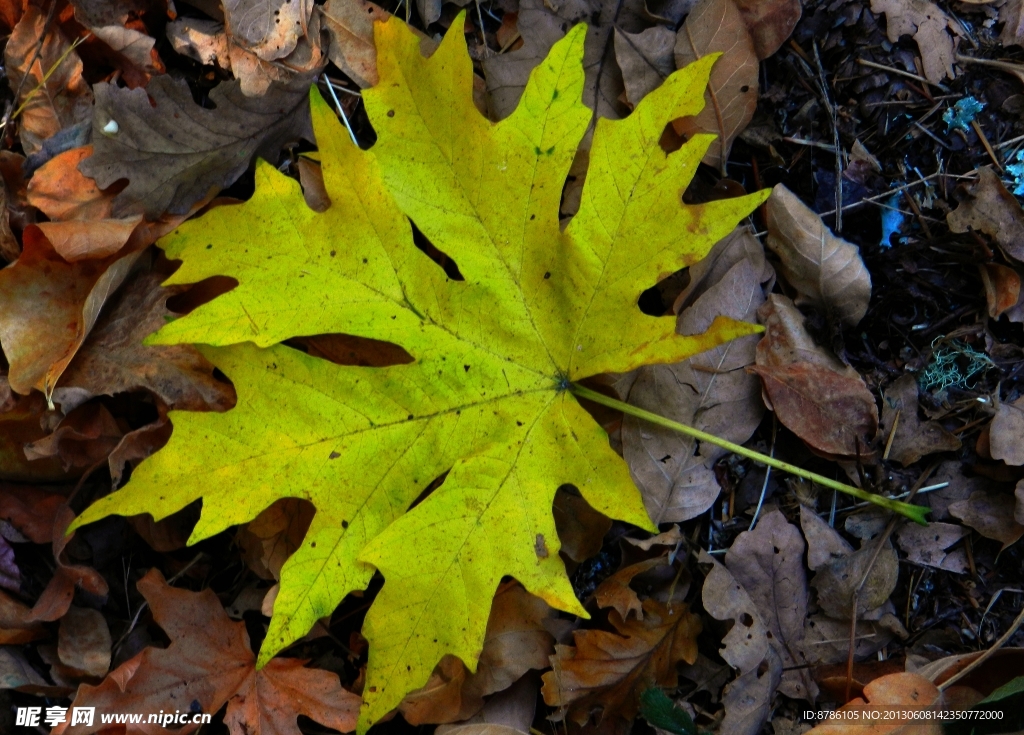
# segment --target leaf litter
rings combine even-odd
[[[577,22],[585,21],[583,101],[602,118],[625,119],[680,66],[679,47],[727,51],[711,71],[744,68],[752,83],[712,85],[718,108],[740,115],[677,119],[658,141],[669,151],[698,129],[720,134],[691,184],[677,192],[689,205],[776,186],[769,203],[686,272],[668,265],[651,274],[639,306],[688,336],[723,313],[768,329],[687,359],[595,379],[640,406],[889,495],[900,495],[938,465],[915,501],[933,509],[931,526],[895,526],[810,483],[789,482],[720,450],[610,412],[594,414],[623,453],[651,518],[681,523],[656,540],[589,507],[586,487],[563,486],[554,496],[553,530],[528,538],[531,560],[563,563],[589,619],[556,612],[509,581],[495,603],[486,595],[476,625],[489,619],[478,670],[454,656],[422,663],[427,685],[382,729],[442,720],[454,729],[551,729],[540,714],[560,716],[571,731],[626,732],[653,684],[701,730],[756,733],[798,728],[803,708],[841,706],[846,695],[898,704],[930,690],[910,673],[931,657],[987,648],[1012,627],[1023,513],[1015,448],[1022,311],[1013,231],[1022,211],[1007,187],[1015,158],[1014,72],[998,54],[1015,39],[1014,2],[997,10],[1005,26],[967,25],[989,10],[972,4],[956,14],[930,3],[836,4],[828,9],[791,3],[534,3],[468,5],[466,29],[476,106],[501,119],[513,112],[531,73]],[[235,285],[218,274],[159,285],[176,266],[146,250],[172,219],[186,217],[221,189],[248,199],[257,157],[302,182],[302,195],[277,212],[331,211],[341,200],[310,151],[305,89],[330,60],[318,82],[365,149],[379,138],[359,94],[378,82],[379,49],[372,23],[395,14],[412,20],[420,52],[429,55],[456,17],[452,4],[254,3],[182,3],[173,17],[158,3],[77,3],[48,17],[46,5],[3,9],[0,18],[10,29],[7,146],[33,156],[22,171],[20,156],[4,150],[5,217],[0,252],[16,276],[46,239],[49,264],[76,290],[50,320],[49,275],[35,274],[34,297],[10,296],[4,347],[1,476],[0,533],[8,549],[0,634],[20,696],[78,696],[161,637],[133,584],[153,565],[188,589],[213,588],[244,617],[258,642],[278,604],[283,569],[311,543],[319,508],[291,497],[202,543],[200,557],[182,546],[200,514],[193,506],[156,523],[148,513],[83,527],[65,544],[68,496],[76,513],[108,487],[135,483],[190,411],[232,414],[235,393],[209,347],[141,343],[149,333]],[[380,644],[360,637],[366,605],[383,596],[374,581],[363,597],[352,595],[274,663],[309,659],[370,700],[365,665]],[[360,337],[306,334],[288,343],[313,360],[377,366],[406,362],[410,354]],[[227,696],[216,726],[296,732],[293,715],[271,720],[239,698],[268,690],[258,679]],[[459,277],[474,265],[421,211],[413,216],[416,242]],[[585,177],[601,167],[588,132],[575,156],[558,210],[565,216],[585,209]],[[304,693],[282,685],[262,700],[284,713],[314,710]],[[526,606],[538,614],[494,649],[491,628]],[[550,679],[562,664],[589,687],[575,700]],[[872,228],[895,208],[895,244],[884,253]],[[940,108],[972,111],[952,131],[929,106],[950,89]],[[453,151],[471,161],[480,144],[464,131],[450,137]],[[596,654],[595,640],[632,648],[633,659]],[[700,20],[710,11],[731,17],[727,38]],[[190,134],[159,123],[169,105],[182,113]],[[745,630],[759,642],[744,660],[730,643]],[[851,586],[871,567],[851,622]],[[350,707],[341,728],[354,728],[357,700],[336,687]],[[1005,681],[966,694],[970,707]],[[992,40],[984,51],[964,42],[972,32]],[[737,586],[747,602],[718,600]],[[159,164],[146,153],[154,140],[163,148]],[[98,290],[89,282],[118,264]],[[786,589],[785,606],[763,595]],[[546,668],[543,703],[536,670]],[[259,243],[275,259],[277,242]],[[288,24],[267,23],[276,9]]]

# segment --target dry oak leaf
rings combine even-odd
[[[311,98],[329,209],[321,214],[307,208],[298,184],[267,164],[257,166],[256,193],[247,204],[217,207],[162,242],[168,257],[185,261],[168,283],[197,282],[218,274],[236,279],[239,286],[164,327],[149,343],[213,343],[201,351],[235,383],[237,407],[224,413],[176,412],[169,446],[140,464],[127,486],[84,511],[79,524],[113,514],[164,517],[201,498],[204,502],[192,542],[249,520],[280,497],[306,498],[318,509],[301,547],[285,563],[261,662],[302,636],[350,591],[363,589],[378,569],[387,581],[368,612],[362,633],[371,642],[361,729],[380,719],[425,681],[447,653],[474,668],[483,643],[491,600],[503,576],[512,576],[553,607],[584,615],[561,561],[551,502],[559,485],[572,482],[596,511],[652,530],[639,494],[604,433],[566,388],[573,381],[604,372],[627,372],[649,362],[676,362],[758,328],[722,316],[701,336],[679,337],[673,318],[642,317],[636,298],[661,275],[697,261],[765,197],[764,193],[689,207],[677,195],[712,141],[698,136],[670,155],[657,145],[667,121],[699,110],[712,58],[674,74],[624,121],[598,121],[580,213],[562,231],[557,211],[566,173],[592,116],[582,103],[584,28],[573,29],[532,76],[517,113],[495,125],[474,109],[472,68],[459,19],[430,59],[421,57],[419,38],[396,18],[375,27],[380,84],[362,94],[378,140],[369,152],[353,145],[328,105],[314,93]],[[335,365],[277,343],[297,335],[344,333],[398,344],[416,361],[379,369]],[[408,216],[435,246],[455,261],[465,280],[453,281],[414,244]],[[447,471],[443,484],[406,514],[425,487]],[[422,553],[402,551],[415,538]]]
[[[614,33],[614,45],[616,58],[622,74],[626,97],[631,106],[635,106],[648,92],[660,85],[665,78],[675,70],[674,49],[676,38],[674,31],[662,26],[655,26],[636,33],[627,33],[616,29]]]
[[[757,338],[753,336],[733,341],[677,364],[641,367],[627,397],[632,404],[740,444],[748,440],[760,422],[763,412],[758,380],[744,369],[754,361]],[[721,492],[712,466],[727,452],[719,448],[627,416],[622,425],[623,455],[642,494],[648,513],[656,523],[685,521],[705,513]],[[697,279],[697,288],[684,292],[676,329],[681,335],[700,333],[719,315],[752,322],[764,300],[764,281],[770,281],[773,271],[766,265],[760,244],[744,229],[738,229],[716,244],[706,259],[691,269],[691,277]],[[714,264],[706,275],[700,269],[710,262]]]
[[[167,649],[149,647],[117,668],[98,686],[81,685],[72,707],[96,707],[98,711],[145,714],[179,710],[214,714],[226,703],[225,720],[231,735],[300,735],[296,720],[301,713],[325,726],[348,732],[355,728],[360,698],[341,687],[336,673],[306,668],[297,659],[275,659],[258,671],[244,623],[231,620],[210,588],[197,593],[170,587],[158,570],[151,569],[136,585],[149,604],[155,621],[171,640]],[[93,725],[57,725],[52,735],[89,735],[105,728],[97,716]],[[159,728],[128,725],[127,733],[148,733]],[[200,725],[188,724],[175,731],[183,735],[196,731]]]
[[[301,138],[310,138],[306,85],[297,82],[292,86],[273,84],[262,98],[245,97],[237,81],[219,84],[209,95],[213,110],[196,105],[186,82],[166,75],[155,77],[145,89],[127,90],[105,83],[95,84],[96,103],[93,115],[93,156],[80,163],[79,170],[105,189],[124,177],[130,182],[114,199],[112,213],[115,218],[141,213],[153,220],[167,212],[181,216],[214,191],[231,184],[246,170],[253,156],[275,159],[282,144]]]
[[[809,303],[824,309],[827,314],[833,315],[846,326],[855,326],[866,314],[871,294],[871,279],[856,246],[834,235],[823,223],[820,217],[811,210],[794,194],[782,184],[777,184],[766,206],[768,235],[766,245],[779,256],[781,274],[798,293],[797,304]]]
[[[990,427],[990,453],[992,458],[1003,461],[1010,465],[1017,466],[1024,465],[1024,396],[1010,403],[1000,401]]]
[[[1024,262],[1024,210],[1014,196],[1008,191],[991,165],[978,168],[978,181],[960,187],[959,191],[963,192],[963,200],[956,209],[947,214],[947,222],[952,232],[963,233],[974,230],[987,234],[995,241],[1007,256],[1019,262]]]
[[[734,0],[699,0],[678,32],[675,48],[675,64],[680,68],[710,54],[721,53],[722,57],[713,69],[705,95],[707,104],[700,114],[674,121],[673,125],[677,133],[688,136],[703,132],[716,134],[718,140],[704,157],[703,162],[719,169],[724,176],[732,142],[749,123],[756,109],[758,96],[759,66],[753,38],[748,31],[741,13]]]
[[[643,619],[624,619],[613,609],[609,614],[609,621],[616,631],[586,630],[573,632],[575,647],[558,645],[550,661],[553,670],[543,675],[543,697],[548,706],[566,707],[569,718],[578,724],[583,725],[599,710],[598,722],[614,717],[630,721],[638,714],[640,693],[653,686],[673,688],[679,683],[675,664],[682,661],[693,664],[697,657],[696,635],[701,631],[700,617],[690,613],[686,604],[675,604],[670,607],[651,599],[643,601]]]
[[[853,553],[854,549],[834,528],[830,526],[809,507],[801,503],[800,510],[800,525],[807,543],[807,566],[811,571],[815,571],[837,559]]]
[[[919,48],[926,78],[934,84],[939,84],[947,77],[951,79],[956,75],[953,66],[962,31],[936,4],[927,0],[871,0],[870,10],[876,14],[886,13],[886,31],[888,39],[895,44],[903,35],[912,35]]]
[[[484,697],[507,689],[532,669],[546,669],[553,650],[553,638],[544,625],[555,613],[542,599],[529,594],[518,582],[503,583],[495,595],[489,618],[481,655],[475,672],[470,673],[459,659],[450,655],[441,660],[426,686],[407,695],[398,709],[411,725],[457,722],[475,716],[484,706]]]
[[[35,5],[29,5],[8,40],[5,51],[5,68],[11,90],[20,90],[18,106],[25,106],[19,117],[20,139],[27,155],[38,152],[43,141],[67,127],[89,118],[94,96],[82,75],[83,64],[56,22],[45,28],[47,13]],[[36,51],[41,38],[43,43],[37,57]]]
[[[905,467],[916,462],[924,456],[939,452],[955,451],[961,447],[961,441],[936,421],[921,421],[918,415],[918,384],[914,375],[908,374],[900,377],[884,391],[882,404],[881,435],[888,442],[891,435],[889,458],[899,462]]]
[[[900,732],[912,732],[916,735],[939,735],[942,731],[938,720],[916,720],[909,726],[900,720],[873,719],[868,723],[853,714],[861,710],[871,710],[876,712],[887,707],[900,708],[928,709],[939,700],[940,693],[936,685],[916,673],[894,673],[877,678],[864,687],[864,699],[856,698],[838,709],[837,713],[850,713],[849,718],[830,720],[813,728],[807,735],[887,735]]]
[[[273,61],[287,57],[294,51],[300,38],[306,34],[313,9],[313,0],[243,0],[224,0],[225,25],[230,35],[264,61]]]
[[[723,638],[719,652],[722,658],[742,675],[755,671],[768,656],[771,648],[768,636],[770,631],[762,618],[757,606],[743,587],[725,566],[702,549],[698,561],[702,564],[712,564],[702,589],[702,599],[705,610],[714,618],[723,621],[733,621],[733,625]]]

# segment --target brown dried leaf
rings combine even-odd
[[[957,573],[964,573],[969,567],[965,550],[961,548],[951,552],[946,550],[958,542],[968,532],[962,526],[938,522],[933,522],[925,526],[914,524],[906,524],[896,533],[898,545],[907,553],[908,561]]]
[[[676,687],[678,680],[676,665],[679,661],[694,662],[697,656],[696,636],[701,630],[700,618],[690,613],[686,605],[678,604],[668,607],[652,599],[643,601],[643,619],[624,620],[613,609],[609,614],[609,621],[616,631],[582,630],[574,632],[575,647],[558,645],[550,661],[553,670],[544,674],[542,693],[548,706],[566,707],[569,718],[582,726],[596,710],[600,710],[599,721],[631,721],[639,711],[639,695],[651,686]]]
[[[733,735],[756,735],[761,731],[771,712],[774,695],[780,684],[782,673],[782,662],[774,649],[770,648],[763,665],[738,677],[725,686],[722,695],[722,702],[725,712],[721,726],[721,732]]]
[[[72,606],[60,620],[57,649],[60,660],[64,665],[78,670],[90,677],[99,678],[105,676],[110,666],[112,640],[105,618],[98,610]]]
[[[813,665],[846,664],[849,652],[850,620],[839,620],[819,614],[808,617],[805,629],[805,636],[802,647],[808,662]],[[856,624],[855,659],[862,660],[875,654],[894,639],[893,633],[878,622],[861,620]]]
[[[851,367],[842,363],[832,352],[816,344],[804,326],[805,318],[788,297],[772,292],[758,312],[758,320],[765,325],[765,332],[756,349],[757,364],[768,367],[781,367],[798,363],[809,363],[819,365],[850,378],[856,378],[860,375]]]
[[[69,478],[68,473],[57,458],[31,461],[26,458],[23,449],[24,445],[43,438],[50,432],[45,423],[48,411],[45,399],[40,393],[34,392],[27,396],[12,395],[5,375],[0,375],[0,393],[12,397],[7,407],[0,407],[0,481],[17,482],[55,482]],[[48,540],[49,526],[45,534]]]
[[[225,721],[232,735],[257,732],[263,735],[299,735],[296,719],[301,713],[326,726],[346,732],[353,730],[358,716],[359,698],[341,688],[336,674],[303,667],[300,660],[275,658],[257,672],[244,622],[231,622],[211,589],[196,593],[170,587],[155,568],[137,583],[140,591],[149,603],[154,618],[172,641],[166,649],[148,648],[116,669],[98,686],[81,685],[72,706],[90,706],[102,711],[150,713],[166,708],[168,702],[196,702],[201,711],[213,713],[227,703]],[[104,729],[98,716],[92,726],[75,726],[74,735],[88,735]],[[62,735],[70,728],[67,722],[54,728],[53,735]],[[194,732],[195,726],[186,726],[177,732]]]
[[[95,395],[109,395],[143,389],[153,392],[170,408],[180,410],[226,410],[235,404],[234,387],[215,378],[213,365],[192,345],[143,345],[144,338],[164,325],[171,314],[166,307],[168,297],[187,289],[183,287],[162,288],[163,275],[153,272],[138,274],[110,301],[90,334],[63,374],[60,386],[54,392],[54,399],[62,404],[80,402]]]
[[[1014,518],[1017,523],[1024,525],[1024,480],[1017,482],[1015,490],[1016,506],[1015,504]]]
[[[88,84],[82,76],[83,66],[78,54],[70,48],[70,43],[57,24],[51,24],[44,34],[47,13],[35,5],[29,5],[8,40],[5,51],[5,68],[11,89],[20,89],[18,106],[25,105],[20,117],[20,138],[26,154],[38,153],[43,141],[65,128],[88,119],[91,112],[93,97]],[[42,36],[43,40],[40,54],[36,57],[37,43]]]
[[[622,620],[626,620],[630,618],[630,613],[634,613],[636,618],[643,619],[642,604],[636,592],[629,586],[633,578],[658,566],[667,565],[667,556],[661,556],[645,560],[628,566],[619,570],[602,582],[594,592],[594,598],[600,608],[612,608],[616,610]]]
[[[239,530],[236,540],[243,549],[243,558],[247,566],[261,578],[280,580],[280,570],[286,560],[301,544],[315,513],[315,508],[309,501],[297,498],[285,498],[277,501],[260,513],[255,519]]]
[[[510,687],[530,670],[546,668],[552,652],[553,638],[545,627],[545,621],[552,617],[553,611],[543,600],[529,594],[519,583],[511,582],[500,587],[493,602],[483,646],[476,673],[470,674],[458,658],[448,655],[440,662],[425,686],[407,695],[399,707],[404,718],[412,724],[457,722],[473,716],[484,706],[484,697]]]
[[[561,543],[561,551],[574,561],[582,562],[600,552],[603,545],[603,539],[612,526],[612,521],[589,505],[575,488],[570,489],[563,487],[558,489],[552,507],[558,536]]]
[[[995,319],[1017,306],[1021,299],[1021,275],[1015,270],[1007,266],[995,263],[985,263],[978,266],[985,293],[989,316]],[[1011,321],[1022,321],[1020,310],[1015,310],[1007,315]]]
[[[52,221],[91,220],[102,220],[110,217],[114,193],[106,193],[97,187],[94,180],[83,175],[77,168],[80,163],[93,154],[93,147],[88,145],[62,152],[37,169],[28,183],[27,194],[29,203],[41,210]]]
[[[992,457],[1015,466],[1024,465],[1024,396],[1011,403],[1000,402],[990,427],[990,452]]]
[[[947,222],[952,232],[962,233],[974,230],[987,234],[994,240],[1008,257],[1018,261],[1024,261],[1024,212],[1014,196],[1006,188],[991,165],[978,168],[978,178],[976,182],[960,187],[964,197],[958,207],[947,215]]]
[[[801,16],[802,10],[799,0],[736,0],[736,4],[752,37],[756,54],[759,59],[763,60],[773,55],[790,36]]]
[[[1015,521],[1015,497],[1008,494],[974,491],[967,500],[955,502],[949,506],[949,512],[985,537],[1000,541],[1004,550],[1024,536],[1024,525]]]
[[[675,48],[676,67],[681,68],[709,54],[719,52],[723,54],[713,67],[705,94],[706,107],[696,116],[673,121],[676,133],[689,136],[699,133],[711,133],[718,136],[718,141],[712,144],[702,161],[717,168],[725,175],[726,164],[733,140],[750,123],[757,105],[759,67],[753,39],[734,0],[699,0],[678,32]]]
[[[753,362],[757,337],[740,338],[676,364],[641,367],[629,393],[628,402],[740,444],[750,438],[762,418],[763,406],[758,395],[758,380],[744,371]],[[725,450],[627,416],[622,427],[623,454],[643,495],[646,508],[655,523],[685,521],[704,513],[721,491],[711,466],[725,454]],[[761,247],[745,230],[737,230],[714,247],[709,257],[714,264],[707,273],[697,272],[699,288],[685,292],[684,304],[692,298],[692,304],[678,315],[677,331],[682,334],[701,334],[719,314],[741,320],[752,321],[764,299],[762,281],[770,280],[772,271],[765,264]]]
[[[800,510],[800,524],[808,546],[807,564],[811,571],[815,571],[829,564],[835,560],[853,553],[854,549],[834,528],[830,526],[811,509],[801,503]]]
[[[876,14],[886,13],[886,31],[888,39],[895,44],[903,35],[912,36],[917,44],[923,64],[925,77],[934,84],[939,84],[947,77],[951,79],[955,77],[953,65],[962,31],[936,4],[927,0],[872,0],[870,10]]]
[[[781,511],[775,510],[765,515],[753,530],[740,533],[726,554],[725,565],[738,583],[745,589],[771,633],[770,642],[786,669],[778,688],[786,696],[814,701],[817,691],[807,669],[797,669],[805,663],[800,648],[804,633],[804,621],[807,614],[808,590],[803,561],[805,546],[800,531],[786,520]]]
[[[655,26],[634,34],[621,31],[616,29],[614,33],[614,45],[616,58],[622,74],[627,102],[634,108],[645,95],[660,85],[675,69],[674,51],[675,33],[671,30],[662,26]]]
[[[819,217],[782,184],[777,184],[766,204],[768,236],[766,245],[779,256],[782,275],[799,294],[796,304],[807,303],[820,307],[846,325],[855,326],[866,313],[871,294],[871,279],[856,246],[832,234]]]
[[[48,436],[26,445],[24,449],[27,458],[31,460],[49,457],[58,457],[67,469],[74,467],[86,468],[103,461],[121,440],[123,431],[111,414],[102,404],[94,403],[78,407],[69,413]]]
[[[918,385],[915,376],[907,374],[899,378],[886,389],[883,395],[881,426],[881,435],[887,442],[895,422],[895,434],[892,438],[889,458],[899,462],[905,467],[916,462],[924,456],[939,452],[955,451],[961,447],[961,441],[936,421],[921,421],[918,415]]]
[[[58,508],[66,501],[62,495],[23,485],[12,485],[0,483],[0,518],[8,522],[33,543],[42,544],[51,541],[54,521]]]

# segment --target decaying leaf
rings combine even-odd
[[[359,698],[341,687],[336,673],[304,668],[298,659],[274,659],[257,672],[244,623],[231,621],[211,589],[196,593],[168,586],[159,571],[152,569],[137,584],[149,604],[155,621],[172,641],[166,649],[149,647],[117,668],[98,686],[81,685],[72,706],[96,707],[100,712],[154,713],[167,708],[169,702],[185,703],[182,708],[214,713],[227,703],[225,721],[232,735],[257,732],[263,735],[300,735],[295,721],[301,713],[324,725],[347,733],[355,728]],[[91,726],[60,724],[53,731],[54,735],[88,735],[104,729],[99,716]],[[178,732],[193,732],[199,726],[187,725]]]
[[[895,43],[903,35],[912,36],[918,46],[923,64],[925,77],[934,84],[940,84],[946,77],[951,79],[956,75],[953,66],[962,31],[936,4],[927,0],[872,0],[870,8],[874,14],[886,14],[886,31],[888,39]]]
[[[285,498],[275,502],[239,531],[236,538],[243,551],[243,556],[248,567],[260,577],[279,581],[281,568],[290,556],[298,549],[315,513],[315,508],[307,501],[295,498]]]
[[[764,412],[757,379],[744,369],[753,362],[757,337],[738,339],[677,364],[642,367],[629,393],[628,402],[737,443],[746,442],[757,427]],[[704,513],[719,495],[720,490],[712,465],[726,453],[720,448],[627,416],[622,429],[623,454],[642,493],[647,511],[655,523],[685,521]],[[676,330],[681,334],[695,334],[706,330],[719,314],[740,320],[753,321],[764,299],[762,282],[770,280],[773,271],[765,262],[760,244],[744,229],[738,229],[721,241],[701,263],[713,271],[706,274],[700,270],[690,275],[697,280],[682,298],[681,305],[689,302],[679,315]]]
[[[71,606],[61,619],[59,628],[58,653],[60,660],[64,665],[80,671],[87,676],[99,678],[105,676],[110,666],[112,640],[106,620],[100,611],[94,609]]]
[[[712,71],[705,95],[705,109],[695,116],[677,120],[673,124],[678,133],[689,136],[701,132],[715,134],[719,138],[705,156],[704,162],[717,168],[726,176],[726,164],[733,140],[750,123],[757,105],[759,67],[753,39],[748,31],[742,15],[734,0],[699,0],[678,32],[675,48],[676,66],[680,68],[710,54],[722,53]]]
[[[593,509],[579,493],[578,489],[562,487],[557,491],[553,504],[553,514],[559,539],[561,543],[561,551],[574,561],[582,562],[600,552],[605,536],[612,526],[612,520]]]
[[[756,54],[760,60],[766,59],[774,54],[790,36],[801,16],[802,10],[799,0],[736,0],[736,4],[752,37]]]
[[[78,166],[103,189],[126,177],[130,183],[115,197],[111,213],[116,217],[142,213],[153,219],[166,213],[184,215],[199,201],[238,178],[247,168],[253,155],[273,159],[284,142],[310,137],[306,86],[272,85],[265,95],[254,99],[243,95],[238,82],[222,83],[209,94],[214,109],[201,108],[193,102],[187,83],[166,75],[155,77],[145,89],[128,90],[105,83],[95,84],[96,104],[93,116],[93,155]]]
[[[770,642],[787,670],[782,675],[778,690],[790,698],[814,701],[818,691],[807,670],[802,667],[804,660],[801,646],[804,634],[804,621],[807,614],[808,590],[803,559],[805,547],[800,531],[786,520],[781,511],[775,510],[765,515],[753,530],[740,533],[725,556],[725,566],[750,597],[771,633]]]
[[[240,398],[231,412],[176,413],[169,446],[140,464],[126,487],[92,505],[77,521],[82,525],[111,514],[165,516],[203,498],[193,542],[246,521],[281,497],[304,497],[318,509],[302,545],[284,565],[261,662],[302,636],[349,592],[365,587],[377,569],[385,578],[362,628],[371,646],[361,718],[364,728],[389,712],[450,653],[472,668],[482,648],[493,593],[507,574],[557,609],[583,612],[564,569],[551,508],[558,486],[571,482],[597,511],[653,531],[627,467],[566,385],[603,372],[628,372],[648,362],[677,362],[757,329],[722,317],[703,336],[679,337],[673,319],[640,316],[636,300],[660,275],[696,262],[766,196],[762,193],[695,206],[681,204],[678,190],[712,141],[701,135],[669,155],[657,144],[668,121],[698,111],[712,58],[675,73],[622,121],[597,123],[580,213],[562,230],[557,211],[566,173],[592,117],[584,105],[583,28],[571,31],[533,75],[516,113],[495,125],[476,112],[472,99],[473,76],[461,19],[454,22],[437,52],[424,60],[417,36],[394,18],[375,27],[380,83],[362,95],[378,140],[368,152],[352,144],[331,109],[316,93],[311,98],[329,210],[320,214],[306,208],[299,184],[265,163],[257,166],[255,195],[245,204],[216,207],[163,241],[168,258],[185,261],[168,284],[195,282],[217,275],[235,278],[239,286],[164,327],[149,343],[204,342],[203,353],[231,379]],[[371,369],[333,364],[277,343],[298,335],[343,333],[394,343],[407,350],[416,362]],[[452,280],[413,243],[410,221],[456,264],[465,280]],[[443,483],[406,513],[426,487],[443,474]],[[678,605],[658,618],[675,623],[683,613]],[[406,553],[411,538],[425,553]]]
[[[769,654],[770,645],[767,635],[769,630],[753,600],[724,565],[702,550],[699,559],[702,564],[711,564],[712,568],[705,580],[702,592],[702,601],[707,612],[717,620],[734,622],[723,638],[719,652],[723,659],[742,675],[756,670]]]
[[[811,571],[815,571],[822,567],[826,566],[835,560],[853,553],[854,549],[834,528],[830,526],[811,509],[801,503],[800,510],[800,519],[801,529],[807,542],[807,565]]]
[[[871,295],[871,279],[856,246],[832,234],[819,217],[782,184],[777,184],[766,206],[768,234],[767,246],[779,256],[782,275],[799,294],[797,304],[810,303],[823,309],[849,327],[855,326],[865,315]]]
[[[240,41],[263,61],[272,61],[286,57],[294,51],[300,37],[306,34],[313,7],[313,0],[224,0],[225,22],[232,36]]]
[[[1020,307],[1022,299],[1021,274],[1013,268],[997,263],[982,263],[978,267],[985,293],[989,317],[997,319],[1006,312],[1010,321],[1022,321],[1024,315]]]
[[[476,672],[470,673],[459,659],[447,655],[436,668],[426,686],[406,696],[399,708],[404,718],[412,725],[455,722],[470,718],[484,707],[484,697],[508,688],[532,669],[545,669],[549,664],[549,658],[553,653],[553,638],[543,623],[555,613],[544,601],[528,593],[517,582],[502,584],[495,596],[488,622],[483,646]]]
[[[933,683],[915,673],[896,673],[877,678],[864,687],[864,699],[857,698],[839,708],[836,712],[845,713],[865,709],[877,711],[886,707],[923,709],[927,708],[939,699],[939,691]],[[873,718],[867,723],[859,719],[854,722],[852,713],[849,718],[830,720],[818,725],[808,732],[812,735],[884,735],[904,731],[911,726],[915,735],[939,735],[942,730],[937,719],[920,720],[910,724],[898,718],[886,720]]]
[[[89,118],[93,97],[88,84],[82,76],[83,66],[78,54],[70,48],[70,42],[55,24],[45,28],[47,12],[36,5],[27,5],[24,13],[8,40],[5,50],[5,69],[11,89],[21,89],[17,106],[24,106],[19,118],[20,137],[26,155],[39,151],[43,141],[63,129]],[[39,39],[43,42],[37,57],[36,52]],[[40,86],[45,76],[47,82]]]
[[[164,325],[171,314],[166,307],[166,300],[183,288],[164,288],[160,286],[162,275],[151,272],[137,275],[109,301],[88,337],[62,375],[61,383],[54,392],[54,400],[62,404],[65,411],[95,395],[108,395],[142,389],[150,390],[169,407],[178,410],[227,410],[234,402],[234,392],[230,385],[214,378],[214,367],[192,345],[143,345],[144,338]]]
[[[388,12],[368,0],[329,0],[322,7],[323,20],[331,40],[328,53],[331,61],[362,88],[373,86],[378,80],[376,60],[377,55],[373,37],[373,22],[384,22],[391,16]]]
[[[909,561],[957,573],[964,573],[969,568],[966,553],[962,547],[952,551],[947,549],[960,541],[967,531],[962,526],[938,522],[933,522],[925,526],[910,524],[904,525],[897,533],[897,542],[906,554]]]
[[[850,621],[832,618],[820,613],[807,618],[802,649],[808,662],[813,665],[846,664],[849,652]],[[860,620],[856,623],[854,654],[856,660],[863,660],[875,654],[893,640],[895,636],[891,629],[882,624],[892,622],[884,616],[880,621]]]
[[[761,732],[771,712],[774,695],[781,681],[782,663],[774,648],[769,648],[765,661],[756,669],[737,677],[723,688],[722,701],[725,712],[721,727],[722,732],[733,733],[737,735],[754,735]]]
[[[613,609],[609,614],[609,620],[616,632],[597,630],[581,630],[574,633],[575,647],[558,645],[550,663],[553,670],[544,674],[542,693],[548,705],[566,708],[571,719],[580,725],[586,723],[595,712],[600,712],[598,719],[611,718],[634,719],[639,709],[639,695],[651,686],[672,687],[677,685],[676,663],[683,661],[694,663],[697,655],[696,636],[701,630],[700,618],[690,613],[684,603],[667,606],[652,599],[643,601],[643,619],[624,619]]]
[[[990,427],[990,453],[993,458],[1014,466],[1024,465],[1024,396],[1010,403],[1004,402],[999,403]]]
[[[842,364],[833,354],[815,344],[803,325],[803,317],[787,297],[773,293],[757,313],[766,327],[764,336],[756,346],[756,365],[748,368],[761,377],[765,401],[783,424],[817,451],[832,456],[865,456],[877,428],[877,409],[873,396],[855,370]]]
[[[636,33],[627,33],[616,29],[614,33],[614,45],[616,57],[622,74],[627,101],[634,107],[646,94],[657,87],[675,70],[674,49],[676,37],[671,30],[662,26],[655,26]]]
[[[866,572],[870,561],[875,554],[875,542],[870,542],[852,554],[836,559],[820,569],[811,580],[811,585],[817,589],[819,605],[830,617],[849,620],[853,609],[853,596]],[[864,584],[859,590],[856,612],[858,618],[864,613],[881,607],[889,598],[896,586],[899,571],[897,551],[886,541],[886,545],[878,555]]]
[[[914,375],[907,374],[900,377],[884,391],[880,432],[885,441],[892,435],[889,458],[907,466],[930,454],[958,450],[961,445],[961,441],[936,421],[921,421],[918,415],[918,384]]]
[[[963,233],[972,229],[990,235],[1007,256],[1019,262],[1024,261],[1024,212],[1014,196],[1006,189],[999,176],[991,166],[978,167],[978,180],[961,188],[965,197],[958,207],[947,215],[947,222],[952,232]]]
[[[990,493],[983,491],[974,491],[968,499],[954,503],[949,506],[949,512],[985,537],[1001,542],[1004,550],[1024,536],[1024,526],[1015,520],[1015,497],[1005,493]]]

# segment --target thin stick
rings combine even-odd
[[[823,100],[828,107],[832,127],[835,164],[835,231],[838,235],[842,231],[843,191],[842,175],[843,171],[843,155],[838,128],[838,119],[837,108],[829,92],[826,76],[820,58],[817,42],[813,40],[812,45],[816,65],[818,70],[819,84]]]
[[[334,89],[334,86],[329,77],[325,75],[324,79],[327,81],[328,89],[335,104],[339,115],[341,118],[353,142],[358,149],[359,143],[356,137],[347,117]]]
[[[757,523],[765,498],[771,472],[770,464],[767,468],[758,503],[753,516],[748,530],[752,531]],[[778,424],[777,419],[773,413],[773,420],[772,441],[769,454],[769,457],[774,458],[774,454],[777,434],[777,428]]]
[[[990,142],[977,121],[973,120],[971,123],[972,127],[978,136],[984,148],[999,171],[1003,173],[1003,168]]]
[[[927,84],[934,86],[945,92],[950,92],[949,88],[941,84],[933,83],[924,77],[900,69],[887,66],[863,59],[857,59],[857,63],[863,66],[889,72],[895,74]]]
[[[569,390],[577,396],[614,409],[657,425],[714,445],[757,462],[791,474],[811,480],[821,485],[844,493],[905,516],[922,525],[927,525],[926,515],[930,509],[890,499],[837,481],[747,448],[690,426],[682,424],[597,392],[575,383],[569,383]]]
[[[998,650],[1009,641],[1024,621],[1024,607],[1006,632],[983,654],[963,669],[938,686],[940,692],[944,691],[953,684],[961,679],[978,667],[993,655]]]

